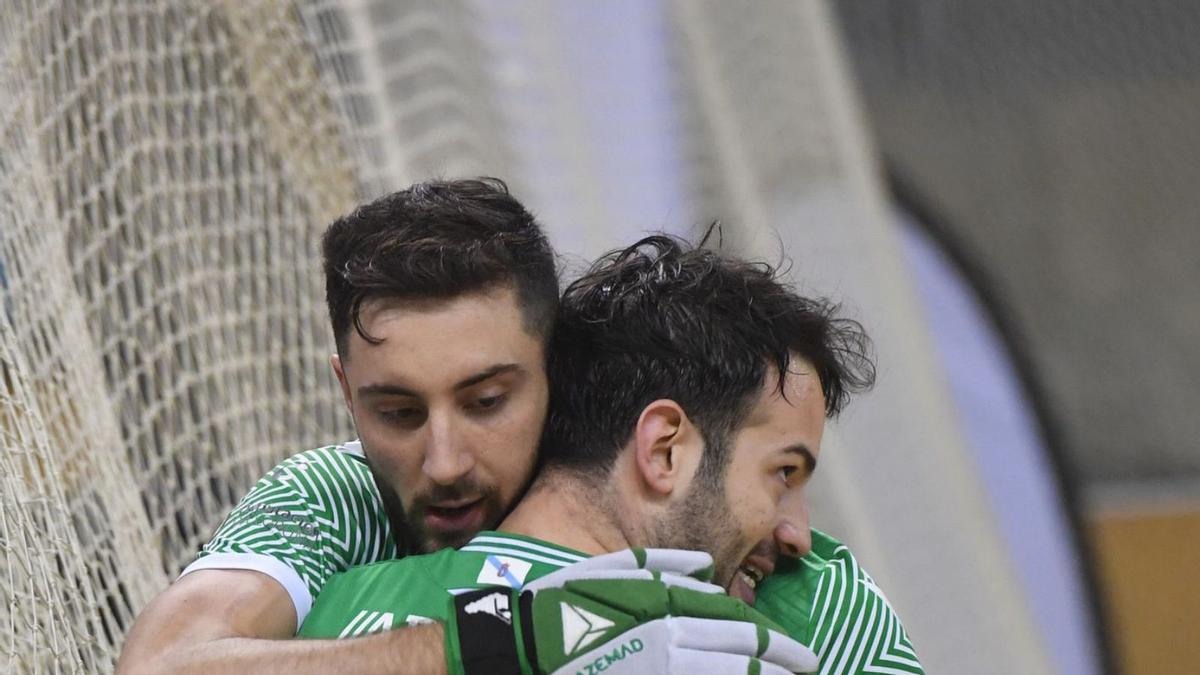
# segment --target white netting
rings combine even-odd
[[[0,269],[2,273],[0,428],[0,670],[7,672],[107,671],[133,615],[186,563],[252,481],[281,456],[351,433],[327,361],[331,348],[317,254],[319,235],[328,222],[364,197],[408,181],[411,172],[504,172],[503,152],[489,136],[461,9],[454,2],[423,9],[414,4],[257,1],[106,2],[18,0],[0,9]],[[347,26],[370,24],[382,39],[366,43]],[[403,46],[382,55],[388,69],[365,67],[397,36]]]

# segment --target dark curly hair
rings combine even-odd
[[[332,223],[322,238],[327,304],[339,354],[347,358],[347,340],[351,326],[368,342],[379,342],[365,331],[359,318],[362,302],[374,298],[449,298],[507,283],[515,289],[527,331],[548,338],[558,302],[558,278],[554,253],[535,218],[509,192],[504,182],[493,177],[468,180],[432,180],[376,199]]]
[[[550,411],[543,439],[542,458],[547,466],[607,471],[630,438],[641,410],[656,398],[677,401],[699,428],[709,447],[700,468],[709,474],[726,466],[727,440],[756,401],[770,367],[779,373],[781,387],[794,354],[812,365],[820,381],[828,417],[837,415],[853,392],[871,387],[875,378],[869,340],[858,321],[836,317],[838,307],[824,300],[802,297],[779,279],[772,265],[742,261],[665,235],[648,237],[627,248],[606,254],[564,292],[551,342],[549,368],[551,386]]]

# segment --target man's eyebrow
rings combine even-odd
[[[513,363],[495,365],[461,380],[453,386],[453,390],[460,390],[474,385],[499,375],[520,370],[520,365]],[[370,384],[361,386],[357,390],[359,397],[380,396],[406,396],[420,398],[419,394],[413,390],[395,384]]]
[[[357,391],[359,397],[380,396],[391,395],[417,397],[417,395],[414,391],[397,385],[385,384],[372,384],[360,386]]]
[[[801,443],[797,443],[783,448],[779,451],[786,454],[797,454],[803,457],[805,461],[807,472],[810,476],[814,473],[817,467],[817,460],[815,456],[805,444]]]
[[[520,365],[513,363],[498,364],[476,374],[468,377],[455,384],[453,389],[460,390],[469,387],[489,379],[498,375],[516,371],[520,369]]]

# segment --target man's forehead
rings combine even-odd
[[[383,384],[421,389],[450,387],[465,379],[503,367],[536,371],[542,364],[542,341],[526,331],[510,290],[501,289],[441,300],[384,298],[364,303],[360,316],[363,328],[370,340],[353,330],[348,343],[348,364],[363,385]]]
[[[359,308],[360,321],[365,325],[369,323],[414,320],[452,314],[466,315],[484,313],[497,316],[510,315],[518,319],[520,315],[517,294],[510,285],[497,284],[473,291],[447,296],[381,296],[365,298]]]
[[[541,339],[527,332],[515,295],[510,289],[501,288],[490,291],[466,294],[447,298],[373,298],[364,302],[359,313],[359,321],[366,337],[352,326],[348,342],[352,355],[383,349],[423,350],[437,347],[448,340],[460,348],[466,347],[474,351],[488,351],[489,347],[504,348],[509,344]]]
[[[778,385],[778,377],[772,382],[766,382],[758,400],[736,432],[738,445],[753,449],[756,454],[793,454],[802,457],[810,472],[815,468],[825,424],[824,397],[817,377],[811,369],[801,371],[791,368],[782,391]]]
[[[745,425],[755,425],[768,423],[777,415],[783,412],[783,406],[806,409],[819,405],[823,414],[825,402],[819,379],[814,369],[804,360],[793,358],[789,364],[786,376],[781,387],[778,368],[769,367],[758,397],[748,414]]]

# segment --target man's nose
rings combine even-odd
[[[794,491],[785,495],[779,504],[779,518],[773,533],[779,552],[794,557],[801,557],[811,552],[812,542],[808,513],[807,500],[803,491]]]
[[[472,470],[475,462],[473,454],[464,446],[455,420],[449,415],[431,413],[428,422],[428,441],[422,470],[435,484],[448,485],[456,483]]]

